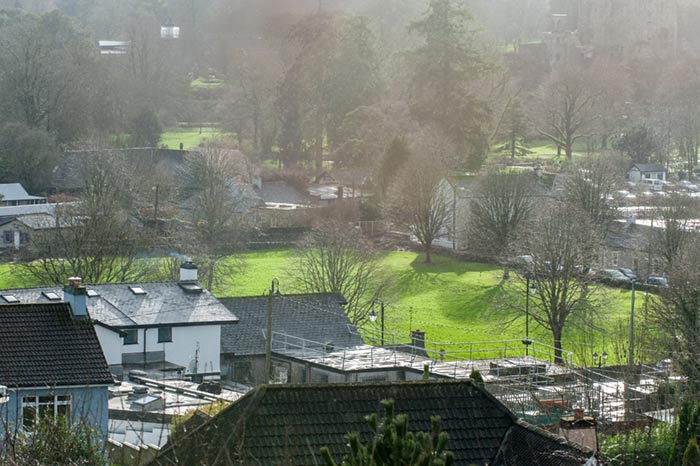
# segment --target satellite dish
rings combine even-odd
[[[193,373],[197,372],[196,371],[196,368],[197,362],[195,358],[192,358],[189,363],[188,366],[188,372]]]

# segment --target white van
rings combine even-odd
[[[640,185],[647,187],[651,191],[662,191],[666,183],[660,179],[650,179],[644,178],[639,181]]]

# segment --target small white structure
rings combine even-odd
[[[650,164],[635,164],[628,170],[627,176],[630,181],[637,182],[645,179],[650,180],[657,180],[666,181],[667,171],[661,164],[655,163]]]

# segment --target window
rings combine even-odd
[[[158,343],[171,342],[172,342],[172,327],[159,327],[158,330]]]
[[[134,286],[130,286],[129,288],[134,295],[145,295],[147,294],[145,290],[143,288]]]
[[[4,244],[14,244],[14,238],[15,232],[13,231],[3,231],[3,240]]]
[[[5,301],[8,303],[13,304],[19,303],[20,301],[18,298],[13,295],[0,295],[3,299]]]
[[[99,295],[100,294],[96,291],[92,289],[87,289],[87,296],[91,298],[94,297],[98,297]]]
[[[124,345],[128,345],[137,344],[138,342],[138,329],[129,329],[125,330],[126,334],[124,337]]]
[[[52,301],[60,301],[60,299],[61,299],[57,293],[49,291],[45,291],[41,293],[49,300]]]
[[[29,234],[24,232],[20,232],[19,235],[20,244],[25,245],[29,243]]]
[[[69,419],[71,415],[71,395],[43,395],[41,396],[26,396],[22,398],[22,424],[25,431],[33,431],[36,427],[37,421],[44,417],[48,416],[54,419],[58,417]]]

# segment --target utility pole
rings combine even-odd
[[[632,392],[631,388],[634,378],[634,324],[635,302],[635,280],[631,280],[631,305],[629,339],[629,355],[627,375],[625,383],[625,390],[626,396],[625,405],[625,415],[631,419],[632,403]]]
[[[267,328],[266,335],[267,339],[266,344],[266,349],[265,372],[266,383],[270,383],[272,379],[271,368],[272,337],[272,309],[274,297],[280,294],[279,289],[279,282],[276,278],[272,280],[268,296]]]
[[[629,370],[632,371],[634,367],[634,325],[635,303],[635,280],[631,280],[631,311],[630,318],[629,351],[629,360],[628,362]]]

